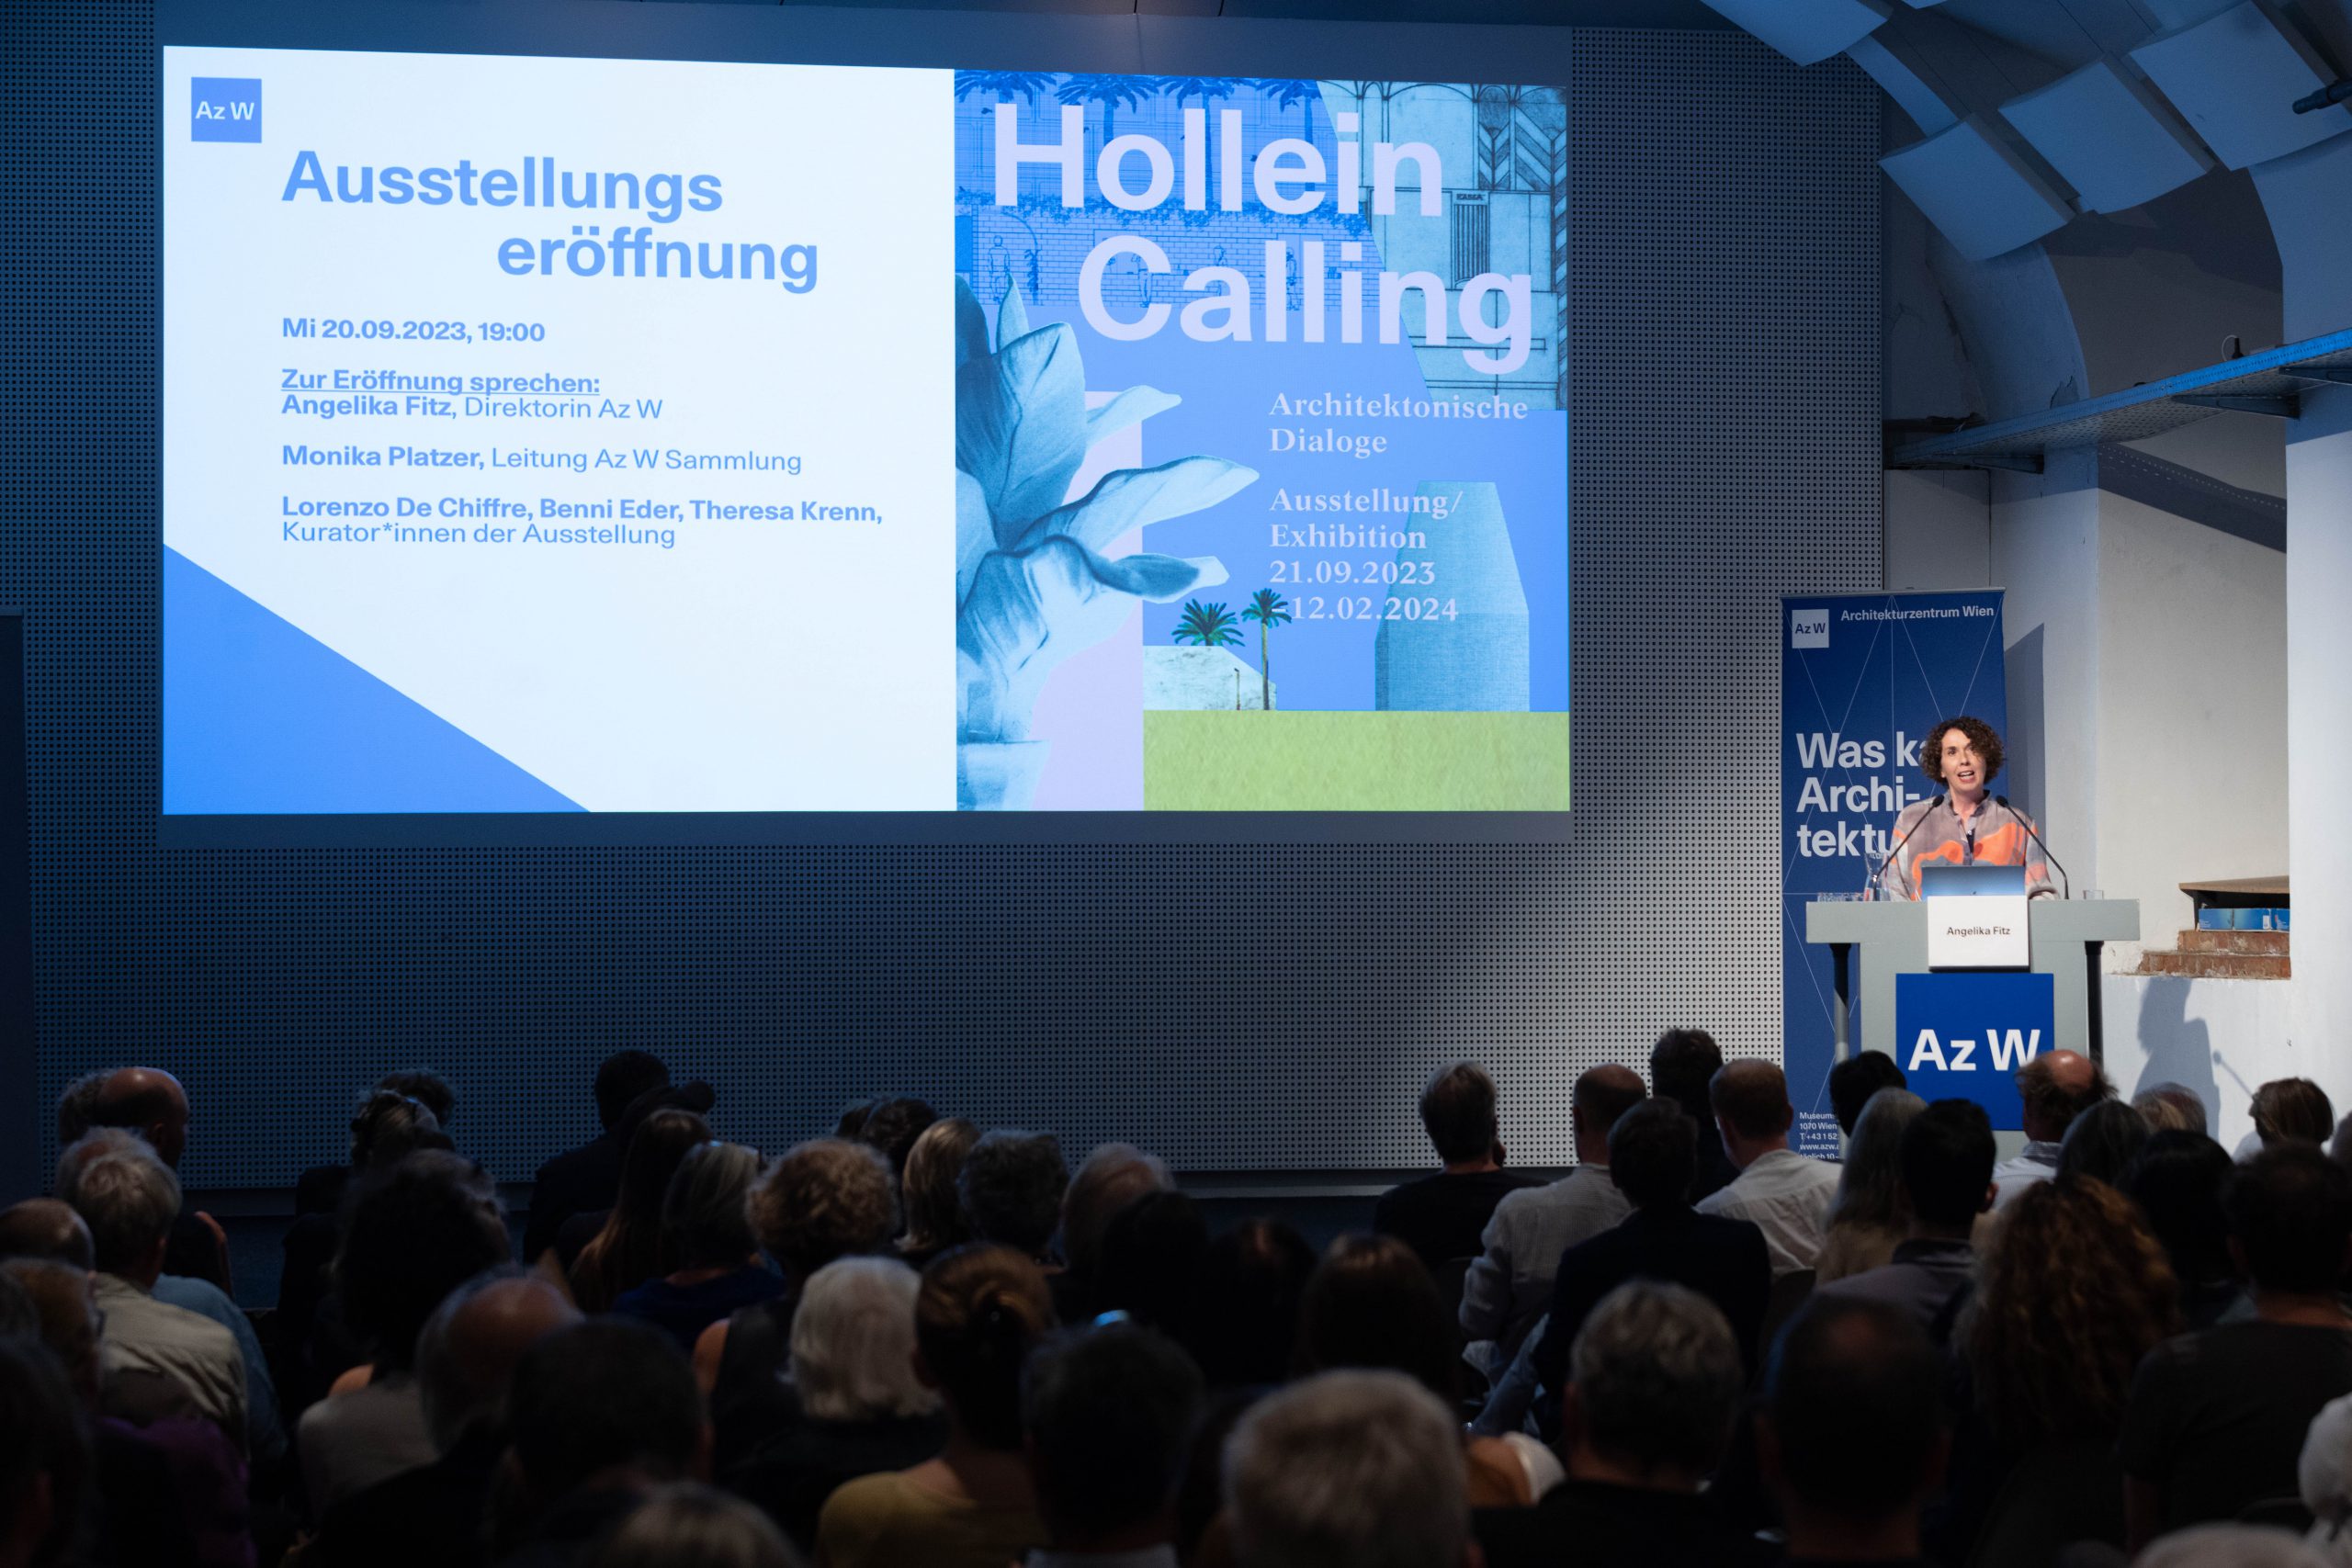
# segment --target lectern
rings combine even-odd
[[[1920,901],[1822,901],[1806,906],[1806,941],[1829,946],[1833,954],[1836,1059],[1846,1060],[1856,1049],[1853,1007],[1857,970],[1855,949],[1860,948],[1860,1042],[1902,1058],[1894,1031],[1897,977],[1928,971],[1928,905]],[[2081,1052],[2096,1062],[2103,1060],[2099,982],[2101,948],[2106,942],[2139,939],[2139,908],[2136,900],[2067,900],[2041,898],[2028,905],[2030,972],[2052,976],[2056,1036],[2051,1046]]]

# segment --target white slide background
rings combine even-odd
[[[164,543],[591,810],[953,809],[955,770],[951,73],[911,70],[174,48],[164,51]],[[874,505],[884,524],[676,522],[677,547],[281,543],[281,500],[395,497],[613,498]],[[638,212],[281,200],[298,151],[324,164],[520,169],[528,154],[572,170],[718,175],[724,205],[662,225]],[[595,376],[610,397],[662,399],[662,419],[629,422],[280,416],[284,368]],[[502,239],[564,236],[587,222],[650,224],[655,239],[817,245],[820,284],[805,295],[760,280],[506,276],[496,263]],[[280,448],[291,443],[580,451],[649,446],[800,453],[803,474],[288,468]],[[284,338],[283,318],[544,321],[542,344],[331,342]],[[187,132],[192,76],[260,77],[264,85],[261,144],[192,142]]]

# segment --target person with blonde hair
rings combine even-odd
[[[917,1138],[908,1156],[901,1184],[904,1232],[896,1244],[902,1258],[918,1271],[943,1252],[975,1239],[969,1220],[962,1204],[957,1184],[966,1159],[981,1134],[978,1125],[959,1116],[934,1122]]]
[[[925,1269],[915,1304],[916,1366],[922,1382],[938,1392],[947,1415],[947,1441],[938,1456],[908,1470],[865,1475],[835,1490],[819,1515],[816,1556],[820,1568],[888,1568],[918,1562],[928,1568],[1000,1568],[1046,1540],[1023,1446],[1021,1377],[1028,1350],[1055,1323],[1047,1280],[1035,1261],[1011,1247],[975,1244],[945,1254]]]
[[[691,1354],[703,1331],[738,1309],[783,1294],[786,1281],[761,1263],[746,1202],[763,1164],[757,1151],[742,1145],[712,1141],[690,1148],[673,1177],[662,1211],[661,1275],[622,1294],[611,1304],[614,1314],[638,1318],[665,1331]]]
[[[1872,1094],[1857,1118],[1827,1213],[1827,1226],[1815,1267],[1815,1284],[1824,1284],[1890,1263],[1895,1247],[1905,1238],[1911,1218],[1899,1155],[1903,1129],[1926,1107],[1926,1100],[1906,1089],[1890,1087]]]

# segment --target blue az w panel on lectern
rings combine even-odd
[[[2022,1126],[2021,1100],[2014,1076],[2028,1061],[2056,1048],[2054,976],[2006,970],[1901,974],[1894,982],[1894,1058],[1905,1074],[1907,1089],[1927,1100],[1962,1098],[1983,1106],[1996,1129],[2015,1130]]]

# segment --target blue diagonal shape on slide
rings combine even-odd
[[[164,811],[170,814],[294,814],[578,811],[583,807],[200,567],[168,547],[164,552],[163,653]]]

